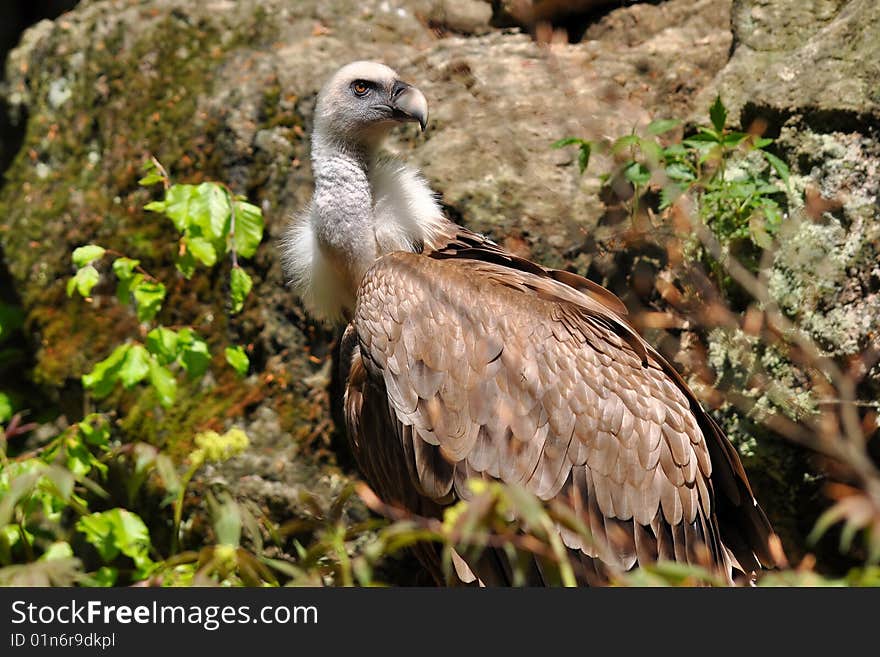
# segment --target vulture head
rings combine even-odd
[[[378,62],[358,61],[344,66],[326,83],[318,97],[315,124],[316,130],[340,140],[369,147],[378,145],[392,127],[401,122],[417,122],[424,132],[428,116],[427,102],[424,95],[415,87],[401,80],[394,70]]]
[[[283,262],[291,287],[314,317],[332,322],[350,318],[356,299],[356,291],[366,272],[382,255],[397,251],[419,251],[448,225],[434,194],[418,171],[381,151],[381,144],[393,126],[415,121],[424,130],[428,119],[427,100],[420,90],[400,79],[394,70],[378,62],[358,61],[344,66],[329,79],[318,94],[311,147],[314,189],[311,201],[286,232],[281,247]]]

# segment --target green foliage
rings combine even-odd
[[[72,257],[73,263],[78,267],[82,268],[103,257],[105,249],[96,245],[87,245],[74,250]]]
[[[252,257],[263,237],[262,210],[231,193],[223,184],[207,182],[198,185],[172,184],[162,165],[152,158],[145,166],[146,175],[139,182],[145,186],[162,182],[165,190],[164,199],[146,204],[146,209],[162,213],[170,219],[181,235],[176,253],[177,267],[188,280],[194,275],[197,263],[211,268],[218,263],[218,257],[230,255],[232,262],[230,277],[230,313],[240,313],[253,286],[253,280],[238,263],[238,256]],[[135,340],[117,347],[110,355],[82,377],[83,386],[97,399],[107,397],[119,383],[127,390],[143,382],[153,388],[161,405],[168,407],[174,403],[177,391],[176,370],[182,371],[192,380],[199,379],[208,371],[212,358],[207,343],[189,327],[177,329],[157,325],[150,328],[143,343]],[[68,297],[76,293],[88,300],[101,275],[96,265],[105,257],[113,257],[111,268],[116,280],[116,297],[122,304],[133,304],[139,323],[152,324],[161,311],[167,295],[166,286],[142,268],[140,261],[93,243],[76,248],[72,255],[73,264],[78,268],[67,284]],[[247,372],[248,362],[243,350],[233,345],[225,348],[226,361],[240,375]]]
[[[583,174],[588,167],[593,147],[593,143],[579,138],[569,137],[558,140],[551,145],[552,148],[561,148],[574,145],[578,147],[578,165],[580,173]]]
[[[0,392],[0,423],[4,423],[13,417],[13,406],[12,399],[6,393]]]
[[[134,580],[144,579],[156,567],[149,555],[151,543],[148,529],[139,516],[123,508],[115,508],[108,511],[88,514],[80,518],[76,525],[77,530],[83,534],[88,542],[94,546],[103,560],[108,563],[115,561],[120,554],[130,558],[135,565]],[[97,576],[98,581],[105,581],[109,583],[116,583],[116,570],[108,567]]]
[[[709,110],[710,124],[697,127],[694,134],[682,140],[670,140],[660,138],[681,125],[677,120],[658,119],[647,126],[645,136],[630,133],[613,141],[607,150],[620,161],[615,170],[602,178],[607,181],[623,180],[633,186],[631,213],[639,214],[641,200],[647,190],[653,188],[659,191],[659,210],[666,210],[686,198],[690,199],[700,218],[712,231],[726,249],[750,242],[754,250],[744,259],[754,268],[757,260],[755,249],[769,248],[783,221],[784,210],[781,204],[789,185],[789,169],[781,159],[767,150],[774,141],[726,128],[727,110],[719,96]],[[578,138],[565,138],[554,143],[553,147],[588,144]]]
[[[156,578],[163,583],[278,584],[272,570],[240,544],[245,528],[254,541],[254,520],[231,499],[208,495],[218,543],[193,553],[178,551],[187,491],[193,476],[206,463],[220,463],[241,453],[250,444],[245,433],[236,427],[222,434],[208,431],[197,435],[185,471],[179,474],[168,456],[150,444],[116,445],[112,440],[113,427],[104,415],[92,413],[30,453],[7,456],[8,439],[37,425],[22,425],[11,396],[0,390],[0,422],[10,422],[7,429],[0,428],[0,582],[57,583],[108,586]],[[95,243],[77,247],[70,257],[76,270],[66,285],[69,297],[77,294],[89,301],[94,293],[104,294],[103,275],[115,282],[115,295],[120,304],[131,305],[140,325],[137,334],[115,348],[81,377],[83,387],[93,400],[105,398],[118,388],[152,387],[161,406],[173,405],[180,375],[198,381],[211,367],[212,355],[207,342],[190,326],[169,326],[159,323],[169,288],[142,267],[141,261]],[[141,184],[163,183],[164,198],[147,206],[168,216],[181,235],[174,251],[187,280],[202,266],[213,267],[228,255],[230,260],[230,313],[241,312],[254,284],[237,259],[253,256],[263,236],[262,211],[217,183],[173,185],[161,165],[152,159]],[[174,528],[171,551],[167,559],[153,542],[147,522],[130,508],[142,487],[163,488],[166,525]],[[0,345],[20,329],[24,318],[20,309],[0,303]],[[114,499],[106,488],[110,462],[127,469],[124,479],[125,499]],[[247,372],[249,362],[242,347],[228,344],[223,351],[229,364],[239,376]],[[100,511],[89,508],[99,500]]]
[[[91,414],[33,453],[10,459],[0,448],[0,583],[78,583],[85,586],[110,586],[157,578],[160,583],[189,584],[197,573],[205,583],[262,585],[279,583],[270,569],[239,544],[245,524],[255,532],[253,519],[226,495],[220,504],[210,495],[217,544],[196,553],[179,553],[175,546],[167,559],[162,557],[143,518],[123,505],[100,511],[91,511],[89,506],[97,498],[105,508],[108,494],[103,487],[110,460],[127,462],[130,472],[126,479],[128,499],[132,500],[152,475],[167,490],[165,508],[172,502],[176,531],[180,527],[184,495],[194,473],[206,462],[220,463],[242,453],[250,443],[245,433],[236,427],[223,434],[208,432],[196,436],[196,447],[189,457],[190,467],[181,477],[168,457],[152,446],[137,443],[131,450],[111,443],[111,425],[103,415]],[[83,564],[95,561],[84,546],[90,545],[100,563],[94,570],[84,571]]]
[[[678,232],[669,251],[671,261],[683,255],[688,260],[702,260],[714,274],[722,296],[734,312],[752,302],[749,312],[766,325],[745,330],[749,316],[741,317],[743,327],[734,331],[726,318],[723,326],[708,333],[707,364],[719,375],[719,387],[735,391],[721,408],[730,408],[732,399],[748,411],[736,414],[737,422],[767,422],[762,433],[774,432],[773,422],[792,420],[829,444],[840,417],[820,406],[820,396],[838,403],[825,378],[831,370],[797,340],[778,333],[796,334],[796,330],[780,330],[766,311],[775,294],[765,286],[767,296],[733,285],[729,264],[734,261],[755,273],[769,261],[781,262],[773,252],[786,215],[792,184],[788,164],[771,151],[774,140],[728,127],[728,111],[719,96],[708,110],[708,122],[688,129],[682,137],[671,133],[679,122],[663,120],[652,122],[644,131],[623,136],[601,147],[616,161],[613,170],[600,177],[630,210],[632,218],[646,214],[649,221],[633,221],[633,229],[662,225]],[[880,555],[880,520],[869,480],[851,489],[829,484],[825,492],[836,501],[818,520],[806,543],[815,544],[833,527],[839,532],[839,553],[864,560],[865,566],[840,579],[824,579],[808,567],[769,574],[762,583],[770,585],[855,585],[875,581]],[[678,564],[658,564],[626,575],[617,583],[643,585],[687,585],[709,581],[705,573],[689,572]],[[701,296],[670,301],[678,313],[688,306],[711,309],[717,301]],[[792,517],[780,508],[778,493],[776,513],[784,516],[776,524],[782,535]],[[750,443],[735,442],[741,453],[755,455],[756,437],[749,436]],[[772,468],[763,475],[781,481],[795,472]],[[756,447],[760,460],[779,449],[763,444]],[[687,275],[675,280],[685,288],[700,277]],[[792,494],[809,489],[803,482],[791,481]],[[553,146],[578,145],[580,140],[566,138]],[[800,312],[796,304],[779,304],[793,315]],[[677,276],[677,262],[662,273]],[[707,252],[712,236],[721,248]],[[862,414],[861,420],[871,428],[870,415]],[[847,361],[836,364],[845,371],[852,367]],[[767,269],[754,281],[761,287]],[[858,401],[858,405],[872,407],[873,401]],[[834,287],[823,279],[813,284]],[[802,421],[812,415],[817,424]],[[702,289],[687,294],[701,295]],[[805,336],[811,332],[801,325]]]
[[[183,370],[193,379],[200,378],[207,371],[211,358],[207,343],[190,328],[183,328],[178,333],[177,345],[179,354],[178,361]]]
[[[243,376],[247,373],[250,364],[249,359],[243,348],[239,346],[235,346],[233,347],[227,347],[225,351],[225,356],[228,363],[237,371],[239,375]]]
[[[100,277],[96,268],[90,264],[79,269],[74,276],[67,282],[67,294],[69,297],[73,295],[74,291],[78,292],[82,297],[89,297],[92,289],[98,282]]]
[[[231,273],[230,284],[230,288],[232,303],[232,312],[236,313],[242,310],[244,303],[252,288],[253,282],[250,276],[241,267],[234,267]]]
[[[199,263],[210,268],[229,253],[233,260],[231,288],[233,313],[240,312],[251,285],[245,287],[237,261],[238,256],[249,258],[253,256],[263,237],[264,223],[260,208],[247,202],[244,196],[235,195],[223,184],[212,182],[205,182],[198,185],[172,184],[158,161],[150,160],[145,166],[146,175],[139,183],[143,185],[165,184],[165,198],[146,204],[145,209],[163,214],[170,219],[181,235],[176,265],[179,271],[189,280]]]
[[[89,490],[102,491],[95,480],[105,476],[107,468],[100,458],[109,450],[109,427],[103,416],[91,415],[48,442],[36,455],[9,460],[3,450],[4,444],[0,441],[0,566],[7,566],[13,563],[38,559],[47,560],[69,556],[65,535],[57,536],[56,529],[62,526],[65,512],[69,509],[75,512],[83,512],[86,508],[85,493]]]

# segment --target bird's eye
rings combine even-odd
[[[351,87],[354,94],[360,97],[364,96],[368,93],[369,89],[369,85],[365,81],[361,80],[357,80],[353,82]]]

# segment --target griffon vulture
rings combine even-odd
[[[573,273],[546,268],[509,253],[490,240],[446,219],[431,189],[417,171],[379,151],[385,135],[400,122],[428,123],[425,96],[381,63],[355,61],[335,73],[318,95],[311,144],[314,190],[309,206],[287,231],[282,244],[284,264],[294,290],[314,317],[347,324],[342,341],[341,363],[346,381],[344,406],[349,440],[364,477],[384,501],[430,516],[469,492],[464,483],[473,476],[520,484],[543,500],[560,499],[571,505],[591,531],[590,539],[559,529],[583,583],[606,583],[610,574],[662,559],[704,564],[732,583],[735,573],[752,573],[773,563],[771,526],[755,499],[736,451],[678,374],[627,322],[625,306],[608,290]],[[508,583],[510,571],[501,553],[470,563],[455,559],[456,574],[463,582]],[[437,578],[441,577],[436,553],[422,549],[421,559]],[[541,584],[541,567],[536,561],[529,583]]]

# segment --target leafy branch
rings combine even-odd
[[[199,264],[209,268],[217,265],[218,257],[229,255],[232,262],[230,277],[230,309],[233,314],[241,312],[254,284],[251,278],[238,262],[238,256],[252,258],[263,236],[262,210],[233,193],[224,184],[208,182],[199,185],[173,184],[161,164],[153,158],[145,166],[146,175],[139,182],[143,185],[163,184],[164,199],[146,204],[145,209],[165,214],[180,232],[175,266],[188,281]],[[154,388],[162,405],[167,407],[175,402],[178,381],[170,366],[174,365],[193,379],[201,378],[209,367],[211,356],[206,342],[190,327],[176,329],[158,324],[148,331],[144,342],[133,340],[119,346],[82,378],[83,385],[98,399],[105,397],[120,383],[127,389],[145,381]],[[167,294],[166,286],[142,267],[140,261],[94,243],[78,247],[71,256],[77,271],[67,284],[68,297],[76,293],[87,299],[102,277],[95,263],[106,257],[113,257],[112,270],[116,279],[116,296],[120,303],[133,304],[139,323],[151,323],[161,310]],[[225,348],[225,360],[241,376],[249,370],[249,360],[243,347],[233,345]]]

